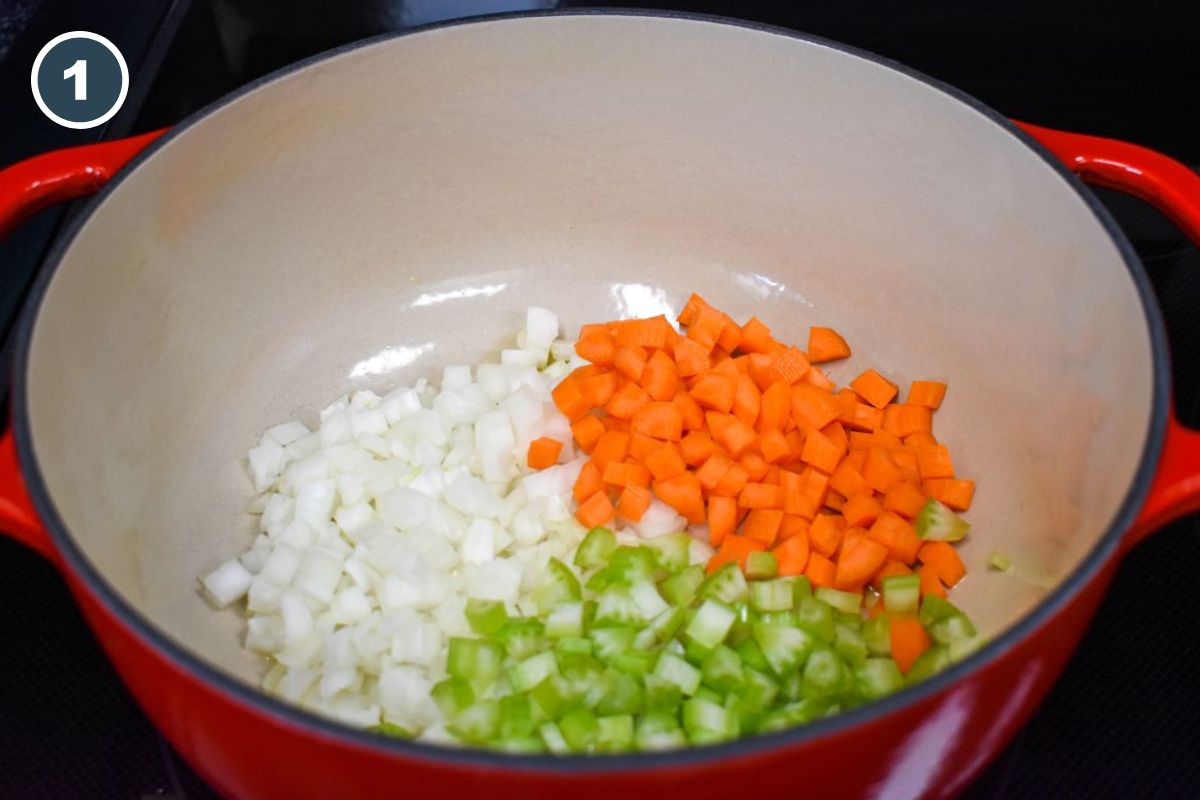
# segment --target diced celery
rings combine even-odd
[[[747,639],[752,638],[752,624],[758,620],[758,615],[750,607],[749,603],[738,603],[733,606],[735,614],[735,620],[726,637],[725,642],[733,648]]]
[[[697,690],[693,697],[706,700],[716,704],[724,704],[724,696],[713,689],[702,684]]]
[[[882,582],[882,591],[884,607],[888,614],[913,614],[917,613],[920,596],[920,581],[919,576],[915,574],[894,575],[884,578]]]
[[[510,658],[521,659],[540,651],[545,644],[544,633],[544,624],[539,620],[532,618],[513,618],[508,621],[495,636],[502,643]]]
[[[770,579],[778,575],[778,561],[774,554],[768,551],[753,551],[747,555],[745,573],[747,578],[754,580]]]
[[[630,713],[598,717],[598,729],[595,742],[595,751],[600,752],[623,752],[633,749],[635,741],[634,724],[634,718]]]
[[[575,698],[575,692],[560,675],[551,675],[527,693],[532,703],[542,718],[556,719],[568,710]]]
[[[972,637],[956,639],[949,642],[948,646],[948,654],[951,662],[956,663],[964,659],[976,651],[986,643],[985,638],[980,636],[972,636]]]
[[[545,651],[529,657],[511,666],[508,671],[509,681],[515,691],[520,692],[529,691],[551,675],[558,673],[558,666],[554,651]]]
[[[610,662],[629,649],[632,645],[637,632],[634,628],[622,625],[599,627],[593,629],[589,635],[592,642],[593,650],[597,658],[606,663]]]
[[[615,668],[631,675],[639,677],[647,674],[653,670],[658,658],[658,652],[651,650],[626,650],[610,661]]]
[[[704,581],[704,570],[699,564],[690,566],[675,574],[668,577],[658,586],[662,595],[671,605],[683,607],[689,604],[693,600]]]
[[[584,611],[583,603],[578,601],[559,603],[547,615],[545,623],[545,633],[550,638],[573,637],[579,637],[583,635],[584,629],[583,621]]]
[[[543,614],[547,613],[558,604],[580,600],[582,595],[580,583],[571,568],[557,558],[550,558],[541,573],[533,592],[533,598]]]
[[[763,712],[769,709],[779,693],[779,685],[765,672],[746,666],[743,670],[743,683],[736,692],[744,707],[755,712]]]
[[[605,565],[617,547],[617,540],[614,532],[608,528],[600,527],[595,527],[588,532],[578,547],[574,559],[574,565],[586,570],[597,569]]]
[[[760,623],[754,625],[754,636],[771,668],[777,675],[781,675],[802,665],[808,657],[814,645],[813,635],[800,628],[778,624]]]
[[[928,627],[937,622],[956,616],[966,616],[959,608],[947,600],[932,594],[926,596],[921,603],[919,618],[922,624]]]
[[[794,588],[790,581],[780,579],[776,580],[755,581],[750,584],[751,600],[751,606],[758,611],[787,611],[792,609],[794,604]]]
[[[390,722],[382,722],[366,729],[370,732],[393,738],[407,739],[411,739],[416,736],[412,731]]]
[[[610,583],[614,583],[627,586],[638,580],[653,579],[657,570],[657,560],[653,551],[645,547],[637,547],[621,545],[611,554],[607,567],[603,570],[608,574]]]
[[[918,513],[914,522],[917,535],[922,539],[946,541],[952,542],[961,540],[970,531],[970,524],[960,517],[951,509],[936,499],[930,497]]]
[[[689,741],[695,744],[702,744],[725,740],[736,736],[738,732],[736,723],[729,711],[717,703],[698,697],[684,701],[682,712],[683,728],[687,732]]]
[[[896,664],[891,658],[868,658],[857,666],[854,671],[857,689],[864,698],[870,700],[877,699],[900,689],[904,684],[904,678]]]
[[[644,705],[648,712],[674,712],[679,706],[682,701],[682,694],[678,684],[652,673],[645,676],[643,680],[644,688]]]
[[[597,571],[584,583],[583,588],[588,592],[598,593],[604,590],[612,582],[610,573],[606,567]]]
[[[571,749],[558,726],[555,722],[546,722],[539,726],[538,730],[540,737],[548,752],[557,755],[569,754]]]
[[[748,585],[742,572],[736,563],[726,563],[707,577],[700,590],[700,596],[707,598],[713,598],[727,604],[731,604],[747,600],[749,592]]]
[[[632,584],[629,589],[630,595],[637,606],[642,619],[651,620],[661,613],[672,609],[659,593],[654,583],[648,580],[641,580]]]
[[[828,702],[817,698],[806,698],[788,704],[773,710],[764,719],[761,727],[762,731],[774,731],[788,728],[815,720],[826,714],[829,707]]]
[[[557,722],[563,737],[573,752],[588,752],[594,748],[599,732],[599,724],[594,714],[586,708],[578,707],[569,711]]]
[[[466,708],[451,722],[447,725],[447,730],[461,741],[471,744],[485,744],[497,736],[500,728],[500,706],[497,701],[485,700],[476,703]]]
[[[771,669],[770,665],[757,641],[753,638],[749,638],[740,643],[734,648],[746,667],[765,672]]]
[[[582,698],[589,690],[593,688],[605,668],[603,663],[595,659],[575,664],[568,668],[560,668],[561,674],[572,696]]]
[[[861,663],[867,658],[868,650],[862,634],[858,628],[851,627],[840,622],[835,624],[835,633],[834,648],[840,657],[853,666]]]
[[[848,592],[826,587],[818,587],[814,593],[814,597],[830,605],[836,612],[857,613],[861,610],[862,602],[862,592]]]
[[[605,670],[600,682],[601,690],[595,709],[596,713],[601,715],[632,714],[640,713],[643,705],[643,691],[638,679],[628,674],[613,669]]]
[[[694,640],[689,638],[684,638],[684,655],[685,659],[694,665],[700,666],[711,652],[711,648],[706,647]]]
[[[460,678],[469,683],[478,693],[491,686],[501,674],[504,658],[504,649],[501,644],[490,640],[471,639],[452,637],[449,642],[447,669],[450,676]]]
[[[789,670],[786,674],[782,675],[779,683],[780,693],[785,700],[792,701],[796,701],[802,699],[802,670]]]
[[[992,551],[988,557],[988,565],[993,568],[1000,571],[1005,572],[1009,571],[1013,565],[1012,559],[1008,556],[998,551]]]
[[[646,621],[638,605],[634,600],[628,585],[618,584],[612,584],[603,590],[599,595],[594,620],[594,625],[642,625]]]
[[[689,566],[689,554],[692,538],[686,533],[678,532],[663,535],[644,540],[643,546],[647,547],[654,553],[658,566],[668,573],[677,573]]]
[[[834,627],[833,610],[828,604],[814,597],[804,597],[800,601],[796,611],[797,625],[821,641],[832,642],[834,638]]]
[[[864,641],[870,653],[875,656],[890,656],[891,651],[889,622],[887,616],[879,615],[864,622],[862,631]]]
[[[447,719],[452,720],[474,702],[474,693],[469,683],[461,677],[449,677],[435,685],[431,691],[431,697]]]
[[[845,688],[847,674],[845,666],[832,649],[824,645],[819,645],[813,649],[805,665],[802,681],[802,693],[808,697],[823,697],[838,693]]]
[[[675,684],[684,695],[690,696],[694,694],[700,685],[702,674],[700,670],[680,657],[665,652],[659,656],[653,675]]]
[[[735,651],[724,645],[719,644],[712,651],[702,664],[702,679],[704,684],[721,693],[727,692],[740,686],[745,680],[743,672],[742,661]]]
[[[775,624],[786,625],[792,627],[798,627],[798,617],[795,611],[787,610],[789,611],[778,611],[762,612],[756,615],[755,622],[762,622],[770,624]]]
[[[906,683],[910,685],[925,679],[950,666],[951,662],[948,648],[943,645],[933,645],[918,657],[913,663],[905,676]]]
[[[802,575],[787,578],[793,583],[794,605],[798,606],[801,600],[806,597],[811,597],[813,593],[811,583],[808,577]]]
[[[724,640],[736,618],[735,612],[730,607],[712,599],[707,599],[700,607],[686,629],[686,637],[703,647],[711,650]]]
[[[657,642],[665,642],[675,637],[683,626],[686,616],[686,610],[682,608],[673,608],[662,612],[653,619],[647,629],[654,631]]]
[[[466,619],[472,631],[483,636],[494,634],[508,621],[508,615],[503,602],[472,598],[467,601],[465,612]]]
[[[687,745],[687,739],[674,713],[667,711],[651,711],[641,716],[636,723],[635,741],[638,749],[645,751],[654,751],[680,748]]]
[[[535,727],[532,709],[529,698],[523,694],[512,694],[501,698],[499,702],[500,724],[499,735],[504,739],[508,739],[533,735]]]
[[[547,750],[542,739],[536,735],[502,737],[489,745],[503,752],[530,755],[543,753]]]
[[[564,668],[580,662],[590,660],[593,652],[593,645],[590,639],[578,637],[562,637],[555,642],[554,650],[560,667]]]
[[[962,613],[937,622],[927,628],[932,639],[940,644],[950,645],[956,642],[967,641],[976,637],[977,631],[968,618]]]

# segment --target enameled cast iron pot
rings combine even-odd
[[[879,58],[781,30],[699,18],[606,12],[491,19],[363,43],[287,69],[194,116],[168,133],[53,153],[5,169],[0,180],[1,230],[45,204],[101,190],[51,255],[20,325],[11,430],[0,449],[0,525],[58,563],[94,631],[136,698],[177,749],[224,795],[247,798],[455,797],[710,798],[753,792],[766,797],[944,797],[959,791],[1022,725],[1066,663],[1126,548],[1157,525],[1200,506],[1200,437],[1173,421],[1163,327],[1142,266],[1103,208],[1072,174],[1149,199],[1200,241],[1200,179],[1177,163],[1133,145],[1012,124],[972,99]],[[250,541],[249,486],[239,459],[263,429],[357,387],[383,388],[484,356],[518,328],[526,305],[556,308],[568,324],[675,309],[695,289],[741,318],[755,313],[792,341],[814,324],[835,324],[857,348],[854,360],[833,377],[874,364],[904,384],[916,376],[950,379],[938,432],[979,487],[964,555],[973,571],[956,594],[992,642],[943,675],[884,700],[802,728],[724,745],[665,754],[561,759],[438,749],[341,728],[257,692],[258,663],[239,647],[239,618],[206,608],[195,580]],[[982,568],[990,549],[1011,554],[1050,589]]]

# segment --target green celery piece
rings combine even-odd
[[[835,611],[835,626],[839,624],[843,625],[857,631],[861,629],[864,620],[861,612],[853,612]]]
[[[760,623],[754,625],[754,636],[772,670],[778,675],[782,675],[803,665],[813,648],[814,644],[813,636],[801,628],[780,624]]]
[[[502,739],[511,739],[521,737],[529,737],[534,733],[535,725],[530,700],[525,694],[511,694],[499,699],[500,727],[499,734]]]
[[[629,588],[630,595],[637,606],[643,619],[650,620],[662,613],[672,610],[672,606],[667,603],[662,597],[654,583],[648,580],[641,580],[633,583]]]
[[[731,604],[746,601],[749,596],[749,587],[741,570],[736,563],[730,562],[723,565],[707,577],[700,590],[700,596],[706,598],[712,598],[727,604]]]
[[[515,692],[525,692],[532,689],[548,677],[558,673],[558,666],[554,651],[548,650],[528,657],[509,667],[508,672],[509,681]]]
[[[781,676],[780,681],[780,694],[784,700],[791,702],[803,699],[802,684],[802,670],[789,670],[786,674]]]
[[[645,540],[643,545],[653,552],[658,566],[667,573],[673,574],[678,573],[689,566],[689,553],[692,539],[687,533],[677,532],[658,536]]]
[[[768,551],[753,551],[747,555],[745,573],[747,578],[754,580],[762,580],[777,577],[779,568],[778,561],[774,554]]]
[[[920,579],[916,573],[901,575],[893,575],[886,578],[882,581],[882,591],[884,607],[888,614],[915,614],[918,609],[920,594]]]
[[[408,739],[414,738],[415,734],[404,727],[388,722],[381,722],[366,729],[370,732],[393,738]]]
[[[576,637],[564,637],[556,640],[554,650],[561,668],[588,661],[592,658],[593,648],[592,641],[586,638]]]
[[[697,690],[693,698],[703,699],[722,706],[724,702],[724,696],[716,691],[702,684]]]
[[[956,616],[964,616],[963,612],[949,601],[935,595],[930,594],[925,596],[920,605],[919,619],[924,626],[928,627],[937,622]]]
[[[686,617],[686,608],[672,608],[662,612],[653,619],[647,629],[654,632],[656,642],[665,642],[674,638],[682,628]]]
[[[862,606],[862,592],[848,592],[826,587],[820,587],[813,592],[815,597],[831,606],[836,611],[850,613],[859,613]]]
[[[890,656],[891,652],[890,639],[890,630],[888,617],[882,614],[865,621],[862,628],[863,638],[870,654],[874,656]]]
[[[593,624],[598,626],[609,625],[644,625],[646,621],[638,605],[633,598],[628,585],[620,584],[612,584],[605,588],[599,595]]]
[[[584,632],[584,605],[579,600],[557,604],[548,614],[545,621],[545,633],[550,638],[573,637],[581,637]]]
[[[749,603],[738,603],[733,606],[736,617],[725,640],[731,647],[735,647],[744,641],[752,637],[752,624],[758,620],[758,614],[753,611]]]
[[[696,614],[687,626],[685,634],[688,640],[696,643],[702,647],[710,650],[725,640],[736,618],[736,614],[732,608],[712,599],[708,599],[701,605]]]
[[[461,677],[449,677],[433,686],[431,693],[432,698],[447,720],[453,720],[466,708],[474,703],[474,693],[469,683]]]
[[[505,650],[509,656],[515,659],[522,659],[543,649],[545,644],[544,630],[544,624],[539,620],[527,617],[510,619],[495,636],[504,646]]]
[[[611,573],[606,568],[595,571],[583,586],[584,592],[598,593],[602,591],[612,583]]]
[[[563,668],[559,671],[573,695],[583,699],[594,686],[605,669],[605,665],[597,659],[591,659],[587,661],[575,664],[568,668]]]
[[[720,693],[728,692],[742,685],[745,681],[745,677],[741,659],[735,651],[724,645],[717,645],[705,660],[702,666],[702,683]]]
[[[504,647],[499,643],[491,640],[471,639],[452,637],[449,642],[447,669],[450,676],[460,678],[469,683],[475,691],[480,693],[490,687],[501,674],[504,658]]]
[[[457,738],[466,743],[482,745],[488,743],[498,735],[500,727],[500,704],[493,700],[484,700],[476,703],[463,710],[458,717],[447,725],[447,730]]]
[[[616,626],[598,627],[591,631],[590,636],[595,656],[605,663],[609,663],[626,651],[630,649],[634,641],[637,631],[629,626],[620,625]]]
[[[586,708],[576,707],[564,714],[558,722],[558,725],[563,737],[573,752],[589,752],[594,748],[599,732],[599,724],[594,714]]]
[[[610,583],[628,586],[638,580],[653,579],[657,571],[657,561],[654,551],[649,548],[621,545],[611,555],[607,566],[604,571],[608,574]]]
[[[721,704],[699,697],[688,699],[683,703],[682,712],[683,727],[691,743],[696,744],[705,744],[735,738],[738,734],[736,719]]]
[[[947,506],[934,498],[929,498],[918,513],[914,522],[917,535],[921,539],[953,542],[963,539],[970,530],[970,525]]]
[[[531,755],[545,753],[547,749],[541,737],[537,735],[530,735],[503,737],[495,741],[490,745],[500,751],[516,754]]]
[[[625,673],[638,677],[646,676],[654,669],[659,653],[653,650],[627,650],[611,660],[613,667]]]
[[[546,722],[539,726],[538,731],[541,739],[544,744],[547,751],[556,755],[563,755],[571,753],[571,749],[558,726],[555,722]]]
[[[676,685],[684,695],[691,696],[696,692],[700,685],[702,675],[700,670],[680,657],[664,652],[659,659],[652,674]]]
[[[675,714],[670,711],[650,711],[640,717],[636,722],[635,741],[638,751],[656,751],[682,748],[687,745],[687,739]]]
[[[809,577],[801,575],[802,576],[794,576],[787,578],[792,582],[793,588],[794,600],[794,604],[797,608],[804,597],[812,597],[813,591]]]
[[[802,677],[802,694],[807,697],[821,698],[837,695],[846,688],[847,671],[845,666],[832,649],[824,645],[819,645],[813,649],[806,663]]]
[[[937,622],[926,628],[933,640],[941,644],[950,645],[957,642],[970,640],[976,638],[977,630],[965,615],[958,615]]]
[[[582,592],[578,578],[568,565],[556,558],[550,558],[545,566],[533,591],[532,595],[541,613],[546,614],[558,604],[581,600]]]
[[[989,554],[987,562],[990,567],[1002,572],[1008,572],[1013,566],[1013,562],[1010,557],[998,551],[993,551]]]
[[[948,654],[951,662],[956,663],[964,659],[976,651],[986,643],[986,638],[979,636],[957,639],[950,641],[948,645]]]
[[[659,584],[659,591],[669,604],[680,607],[687,606],[695,597],[704,581],[704,570],[699,564],[690,566],[668,577]]]
[[[854,673],[857,691],[866,699],[871,700],[877,699],[897,691],[904,686],[904,678],[895,662],[890,658],[876,658],[867,659],[855,667]]]
[[[682,643],[676,637],[664,643],[662,647],[662,651],[683,657],[685,654],[685,649]]]
[[[617,547],[617,541],[615,533],[610,529],[603,527],[595,527],[588,532],[578,547],[574,559],[574,564],[584,570],[598,569],[605,565]]]
[[[740,643],[734,648],[737,652],[743,663],[746,667],[765,672],[769,671],[771,668],[762,649],[754,638],[749,638]]]
[[[798,627],[798,616],[796,612],[789,610],[787,611],[782,611],[762,612],[756,615],[754,622],[761,622],[769,624],[774,624],[785,625],[791,627]]]
[[[595,707],[595,713],[602,715],[636,714],[641,712],[643,705],[643,691],[640,681],[632,675],[609,668],[601,678],[602,691]]]
[[[468,624],[473,632],[485,636],[496,633],[508,620],[508,616],[504,603],[499,601],[472,598],[467,601],[465,612]]]
[[[792,582],[784,579],[764,580],[751,582],[750,586],[751,598],[750,604],[756,611],[790,611],[794,605],[794,590]]]
[[[946,646],[934,644],[916,659],[905,676],[906,684],[911,685],[925,679],[950,666],[951,662],[949,654],[949,650]]]
[[[533,706],[542,718],[554,720],[562,716],[575,702],[576,694],[564,678],[558,675],[550,675],[527,693]]]
[[[706,647],[692,639],[685,638],[683,641],[684,647],[684,658],[690,663],[698,667],[701,666],[711,653],[712,649]]]
[[[800,601],[796,610],[797,625],[821,641],[833,642],[835,631],[832,607],[826,603],[814,597],[804,597]]]
[[[779,694],[779,687],[775,680],[764,672],[746,666],[743,670],[743,681],[740,687],[734,692],[740,700],[742,707],[750,711],[761,713],[769,710]]]
[[[595,752],[624,752],[634,749],[635,741],[634,717],[630,714],[616,714],[618,715],[601,716],[597,719],[598,729],[595,741]]]
[[[868,657],[868,649],[861,631],[856,627],[851,627],[838,621],[835,625],[835,633],[834,648],[839,656],[852,666],[862,663]]]
[[[651,673],[645,676],[643,680],[644,688],[644,705],[648,713],[663,712],[675,712],[682,701],[682,692],[676,683]]]
[[[783,730],[818,719],[826,713],[828,706],[826,702],[817,699],[805,698],[776,708],[766,715],[762,722],[760,730],[764,732]]]

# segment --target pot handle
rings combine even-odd
[[[1017,121],[1017,125],[1039,142],[1088,183],[1125,192],[1151,204],[1179,227],[1200,248],[1200,176],[1182,164],[1152,150],[1126,142],[1045,128]],[[1125,538],[1125,549],[1132,547],[1154,530],[1181,516],[1200,510],[1200,432],[1186,428],[1177,418],[1172,404],[1168,418],[1164,446],[1156,474],[1143,508]]]
[[[0,240],[38,211],[53,203],[66,201],[94,193],[163,131],[159,130],[119,140],[58,150],[33,157],[0,170]],[[0,438],[0,531],[27,545],[57,563],[60,559],[33,506],[25,487],[12,432],[10,427]]]

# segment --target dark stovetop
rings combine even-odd
[[[0,0],[0,166],[48,149],[167,126],[216,97],[269,70],[343,42],[445,16],[556,5],[552,0],[345,0],[339,3],[304,0]],[[990,0],[961,4],[924,0],[813,0],[804,3],[728,2],[637,3],[743,17],[792,27],[879,52],[959,87],[1010,116],[1070,129],[1126,138],[1161,150],[1193,166],[1200,165],[1200,124],[1193,108],[1200,69],[1197,4],[1068,0],[1051,4]],[[1195,576],[1200,573],[1200,526],[1194,516],[1157,533],[1128,557],[1084,642],[1061,680],[1030,723],[964,796],[973,800],[1040,797],[1196,797],[1200,766],[1194,732],[1200,713],[1200,638],[1172,618],[1196,610]],[[22,547],[0,540],[0,798],[210,798],[215,796],[175,754],[138,710],[107,663],[52,567]],[[1133,242],[1151,275],[1166,317],[1173,355],[1177,406],[1184,420],[1200,426],[1200,255],[1171,225],[1139,202],[1103,191],[1102,198]],[[42,44],[61,32],[81,29],[101,33],[119,45],[131,67],[131,90],[124,110],[102,129],[76,132],[55,127],[39,114],[29,94],[29,67]],[[0,333],[6,339],[21,298],[67,209],[42,213],[0,247]]]

